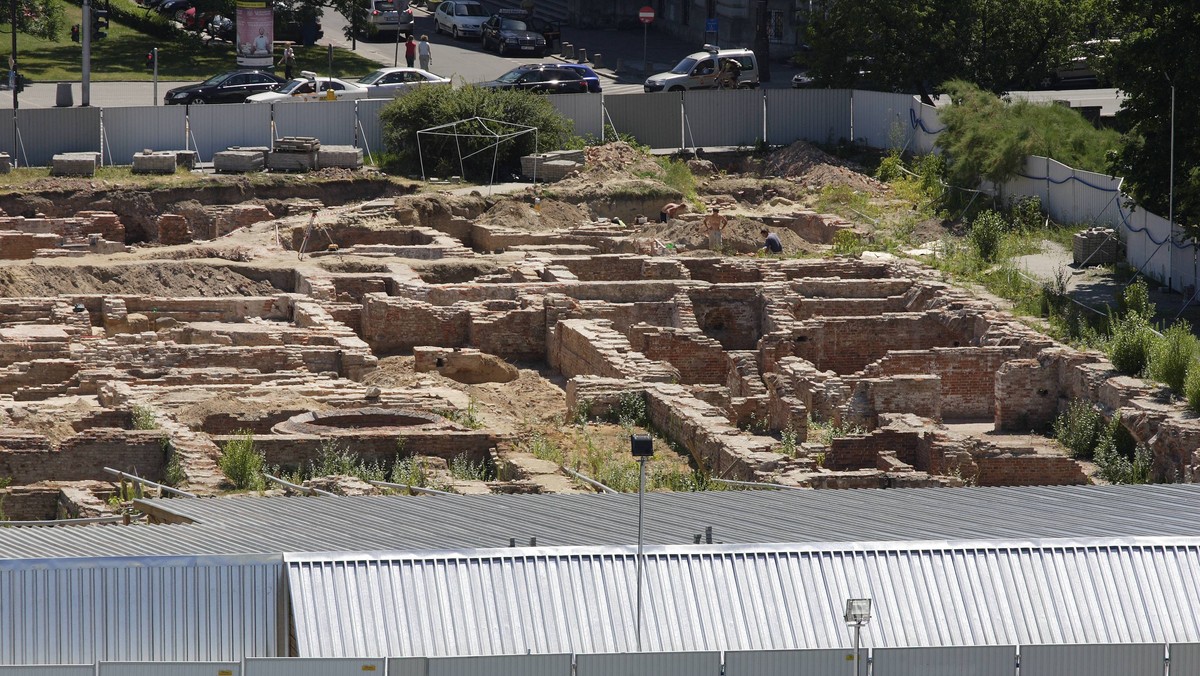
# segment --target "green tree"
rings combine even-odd
[[[65,13],[63,4],[57,0],[17,0],[17,30],[22,33],[48,40],[55,40],[65,25]],[[0,23],[12,26],[11,3],[3,1],[0,5]],[[4,33],[11,32],[5,29]]]
[[[1125,28],[1120,43],[1113,46],[1106,61],[1107,76],[1127,95],[1117,116],[1118,126],[1125,133],[1120,151],[1113,156],[1112,173],[1126,178],[1122,188],[1143,208],[1165,217],[1170,213],[1171,89],[1175,87],[1174,218],[1194,235],[1200,230],[1200,138],[1192,132],[1200,122],[1200,76],[1193,65],[1200,56],[1200,4],[1174,0],[1116,0],[1119,18]]]
[[[1108,0],[839,0],[809,22],[810,65],[817,83],[836,87],[861,86],[863,80],[880,88],[929,94],[936,85],[951,79],[966,79],[991,92],[1027,88],[1040,82],[1054,67],[1067,60],[1071,47],[1105,30]]]

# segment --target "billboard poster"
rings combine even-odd
[[[244,67],[269,68],[273,66],[273,11],[271,0],[236,0],[236,26],[237,66]]]

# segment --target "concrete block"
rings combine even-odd
[[[273,171],[310,171],[318,168],[317,150],[305,152],[285,152],[271,151],[267,157],[267,167]]]
[[[6,153],[0,153],[0,174],[10,173],[12,169],[11,157]]]
[[[199,161],[198,154],[196,150],[178,150],[169,152],[175,152],[177,166],[186,168],[189,171],[193,170]]]
[[[61,176],[94,176],[96,168],[99,163],[99,153],[91,152],[82,152],[80,153],[66,153],[54,155],[52,159],[52,175]]]
[[[256,150],[228,150],[215,153],[213,158],[214,170],[219,173],[246,173],[262,171],[265,167],[264,154]]]
[[[363,149],[350,146],[322,146],[317,153],[318,168],[341,168],[358,169],[363,166]]]
[[[132,172],[136,174],[174,174],[177,167],[177,155],[173,152],[142,151],[133,155]]]

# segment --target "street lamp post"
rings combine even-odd
[[[858,599],[847,599],[844,617],[845,622],[854,629],[854,652],[853,659],[855,676],[859,676],[860,670],[861,630],[869,621],[871,617],[871,609],[872,601],[868,597]]]
[[[646,461],[653,455],[653,440],[649,434],[635,434],[630,436],[631,453],[639,462],[638,534],[637,539],[636,576],[636,610],[635,614],[636,632],[636,651],[641,653],[642,645],[642,587],[643,551],[645,472]]]

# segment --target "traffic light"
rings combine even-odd
[[[146,53],[146,64],[147,68],[151,69],[155,68],[156,64],[156,59],[157,55],[156,50],[151,50]]]
[[[93,39],[98,39],[106,37],[106,32],[109,27],[109,11],[106,9],[97,9],[93,8],[91,11],[91,27]]]

